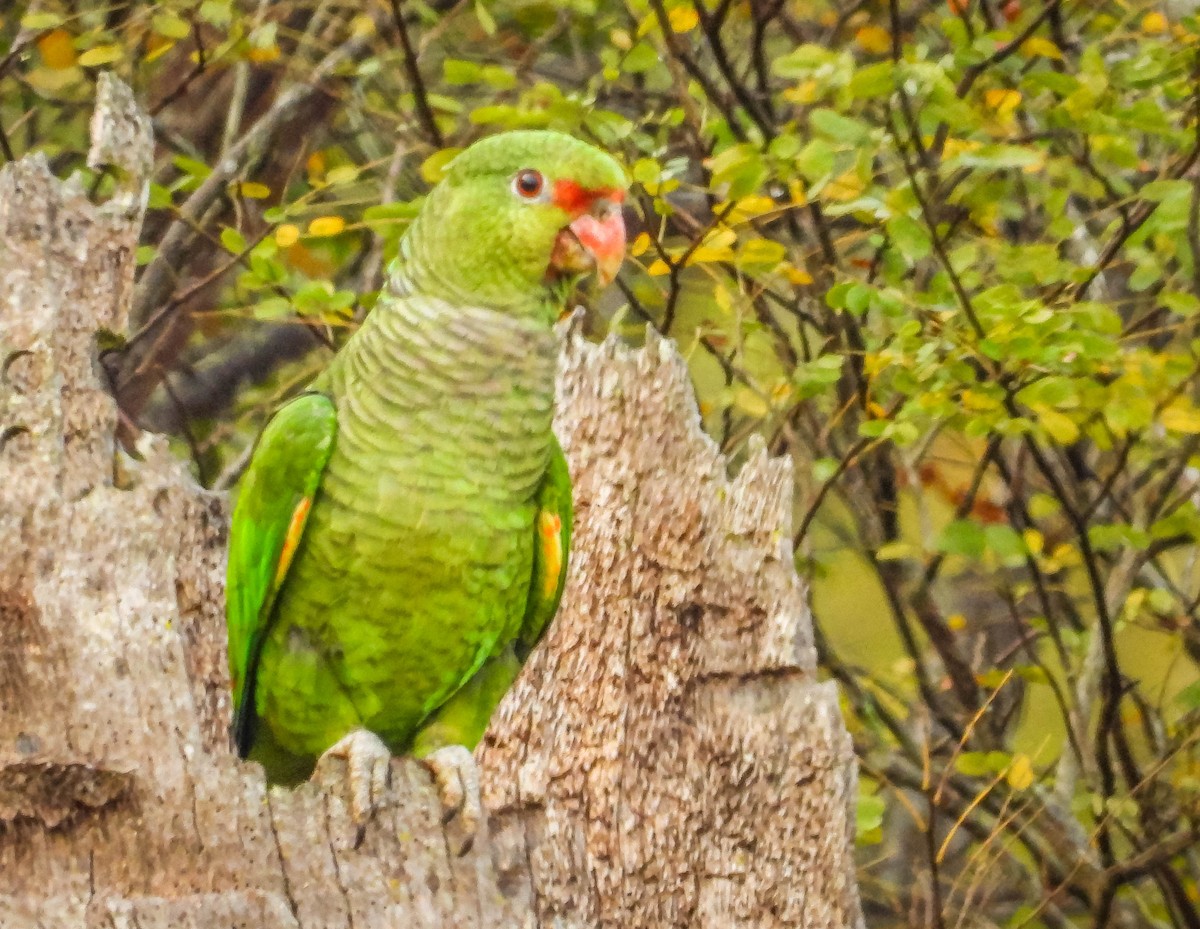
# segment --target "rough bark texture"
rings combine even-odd
[[[59,183],[36,158],[0,171],[0,372],[4,417],[0,433],[0,927],[304,927],[630,927],[851,927],[861,925],[851,861],[855,765],[832,685],[815,682],[806,599],[790,562],[789,465],[758,452],[733,482],[714,445],[702,436],[684,365],[668,342],[637,351],[570,338],[563,368],[560,430],[577,483],[577,544],[563,614],[500,711],[480,753],[489,818],[468,855],[451,855],[427,774],[407,759],[393,762],[393,791],[358,846],[339,785],[310,784],[294,791],[267,791],[258,768],[237,762],[228,751],[222,579],[227,515],[224,500],[199,490],[157,439],[145,442],[143,461],[131,461],[114,450],[115,407],[97,372],[97,332],[126,325],[150,134],[123,85],[104,80],[95,129],[94,159],[120,166],[127,183],[110,203],[94,207],[76,182]]]

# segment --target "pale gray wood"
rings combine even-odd
[[[76,181],[59,182],[36,156],[0,170],[0,397],[0,926],[164,929],[378,927],[562,927],[853,927],[861,924],[852,864],[855,764],[832,685],[816,682],[806,597],[790,558],[790,464],[759,451],[732,481],[723,457],[702,433],[685,366],[671,344],[652,338],[640,351],[568,337],[562,369],[560,429],[576,482],[579,524],[563,613],[502,707],[479,753],[489,819],[466,856],[451,854],[428,774],[407,759],[394,762],[392,793],[358,845],[338,783],[267,791],[258,768],[240,763],[229,753],[222,580],[227,532],[226,500],[198,489],[160,439],[148,437],[136,462],[114,450],[115,407],[97,371],[96,332],[125,330],[150,151],[148,125],[122,84],[101,82],[93,163],[119,162],[128,178],[112,202],[94,207]]]

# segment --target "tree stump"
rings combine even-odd
[[[429,775],[406,758],[393,761],[393,790],[359,842],[343,796],[325,784],[267,790],[259,767],[239,762],[230,752],[222,588],[228,516],[225,499],[198,488],[158,437],[143,442],[139,461],[115,449],[116,408],[98,371],[98,334],[124,332],[151,154],[150,128],[126,87],[105,75],[93,124],[92,162],[115,165],[124,181],[114,199],[95,207],[76,179],[60,183],[37,156],[0,170],[0,795],[0,926],[292,929],[426,927],[565,929],[699,927],[853,927],[861,925],[853,867],[855,765],[833,685],[815,680],[810,621],[790,550],[791,465],[758,451],[736,479],[701,427],[684,364],[670,343],[653,338],[639,351],[568,335],[561,369],[559,429],[576,484],[577,529],[564,610],[494,720],[479,751],[488,819],[467,855],[452,854]]]

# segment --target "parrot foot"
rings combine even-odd
[[[355,848],[362,843],[366,826],[380,805],[391,782],[391,752],[378,736],[369,731],[361,729],[351,732],[325,751],[318,760],[313,778],[332,785],[337,781],[327,773],[337,758],[345,763],[343,782],[348,789],[351,818],[357,830]]]
[[[420,763],[429,770],[437,790],[443,811],[442,820],[444,827],[454,825],[454,829],[447,828],[447,840],[457,847],[456,854],[461,857],[471,849],[483,818],[478,767],[471,752],[463,745],[449,745],[438,749],[419,759]]]

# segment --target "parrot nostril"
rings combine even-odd
[[[610,219],[619,210],[618,206],[614,201],[607,199],[601,199],[596,201],[593,209],[593,214],[598,219],[602,221]]]

